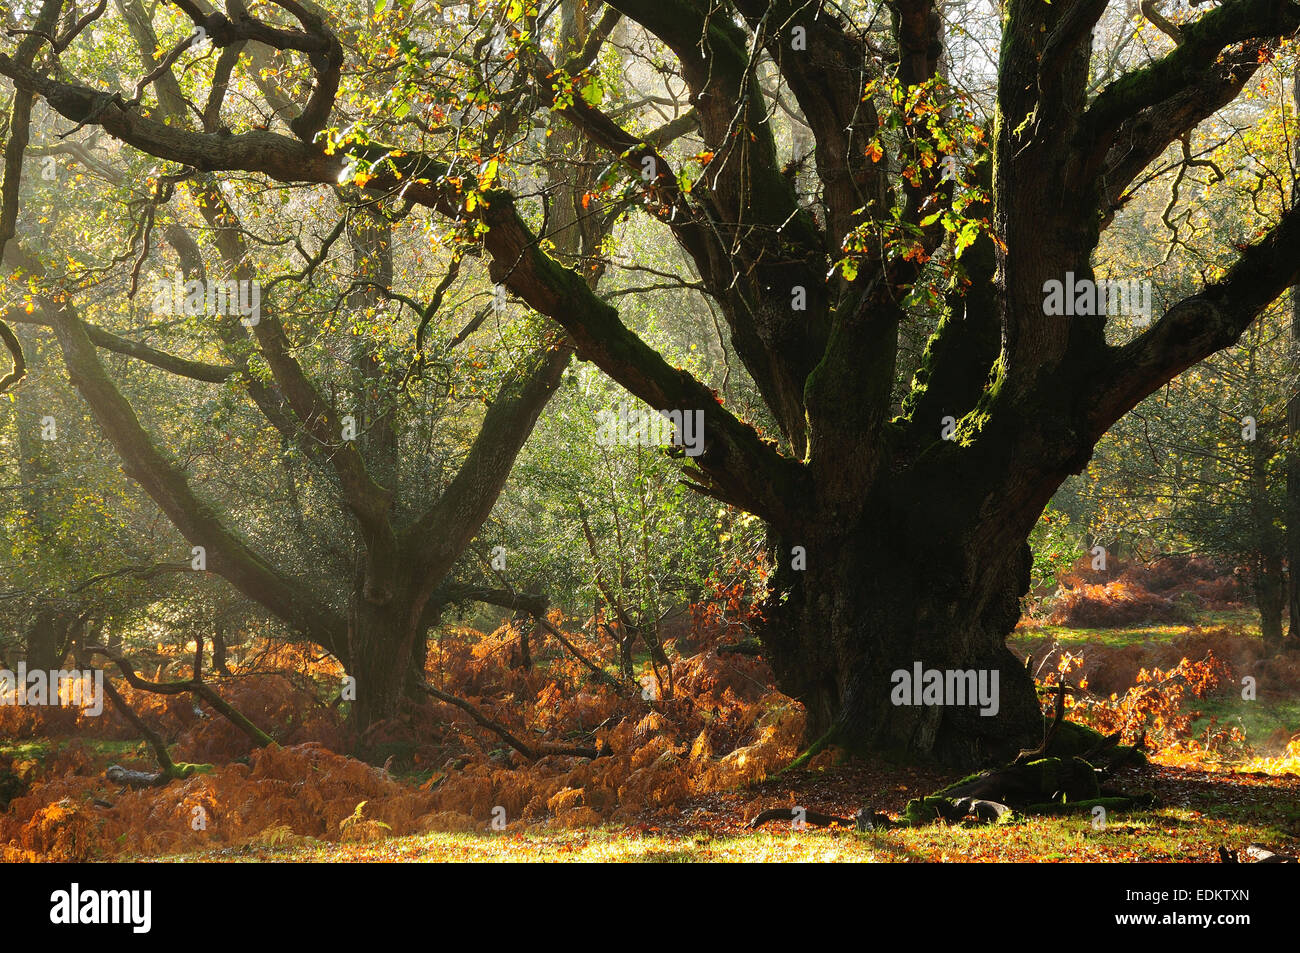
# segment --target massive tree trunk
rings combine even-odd
[[[1008,757],[1041,739],[1042,721],[1032,682],[1023,665],[1004,645],[1020,616],[1020,598],[1028,590],[1030,559],[1027,545],[1012,546],[1010,554],[992,549],[993,535],[945,521],[941,505],[903,480],[850,527],[829,523],[794,534],[772,533],[773,595],[765,608],[764,647],[783,690],[807,706],[809,740],[965,764]],[[916,704],[912,686],[918,665],[921,671],[970,672],[987,691],[984,697],[946,697],[941,704]]]

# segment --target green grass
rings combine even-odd
[[[573,831],[528,830],[515,833],[435,833],[391,838],[369,843],[337,844],[306,839],[292,846],[249,845],[146,859],[164,862],[539,862],[855,862],[1008,862],[1054,860],[1077,862],[1213,861],[1219,844],[1238,847],[1254,841],[1294,849],[1300,812],[1267,812],[1267,818],[1256,808],[1217,812],[1212,817],[1186,808],[1170,808],[1112,817],[1103,829],[1094,829],[1090,818],[1034,818],[992,827],[933,826],[863,834],[854,831],[810,829],[798,832],[783,828],[713,837],[704,832],[674,836],[612,827]]]
[[[1052,625],[1026,625],[1008,639],[1008,644],[1013,647],[1046,637],[1057,641],[1065,648],[1077,648],[1100,645],[1119,648],[1154,640],[1167,640],[1190,634],[1197,628],[1229,627],[1247,636],[1260,637],[1259,617],[1256,611],[1247,609],[1201,612],[1195,625],[1163,623],[1123,628],[1076,628]]]
[[[1149,641],[1165,641],[1189,634],[1197,627],[1204,628],[1227,627],[1250,637],[1260,638],[1259,613],[1251,608],[1198,613],[1197,626],[1165,624],[1111,629],[1092,629],[1045,625],[1024,627],[1008,639],[1008,646],[1019,652],[1027,652],[1030,643],[1046,637],[1052,639],[1068,650],[1078,650],[1093,646],[1120,648]],[[1243,701],[1235,692],[1223,697],[1189,701],[1188,707],[1198,709],[1202,715],[1192,722],[1192,737],[1202,736],[1213,717],[1221,724],[1243,728],[1247,743],[1258,748],[1280,731],[1290,734],[1300,730],[1300,698],[1262,696],[1256,701]]]
[[[1247,743],[1257,748],[1265,744],[1271,736],[1280,731],[1288,736],[1300,730],[1300,699],[1293,697],[1280,698],[1264,696],[1255,701],[1243,701],[1237,693],[1223,697],[1215,697],[1191,701],[1189,705],[1200,711],[1201,716],[1192,722],[1192,733],[1194,737],[1202,735],[1213,717],[1217,718],[1220,726],[1239,726],[1244,730]]]
[[[31,739],[19,740],[0,739],[0,756],[9,757],[17,761],[33,759],[44,762],[74,743],[79,743],[90,752],[93,757],[113,760],[137,756],[151,757],[143,741],[128,740],[124,741],[89,738],[61,738],[53,739],[40,737]]]

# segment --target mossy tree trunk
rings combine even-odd
[[[1031,679],[1024,666],[1005,646],[1004,638],[1019,618],[1019,599],[1028,587],[1028,550],[1022,546],[999,567],[981,571],[980,558],[933,537],[888,533],[867,530],[836,548],[816,544],[808,549],[810,560],[832,559],[826,569],[784,570],[779,576],[762,635],[765,652],[784,691],[803,701],[809,713],[808,737],[854,749],[938,758],[944,762],[966,764],[1007,758],[1041,738],[1042,719]],[[987,691],[982,702],[975,690],[967,697],[945,697],[940,704],[914,704],[911,688],[917,664],[923,670],[970,672]],[[790,566],[790,547],[782,546],[774,556]],[[906,676],[907,691],[900,694],[898,672]]]

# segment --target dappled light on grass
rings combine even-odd
[[[1300,737],[1290,741],[1282,754],[1275,757],[1252,757],[1232,766],[1231,770],[1243,773],[1261,773],[1269,775],[1287,775],[1300,776]],[[1211,770],[1218,769],[1222,766],[1215,764],[1205,765]]]

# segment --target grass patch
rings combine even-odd
[[[1198,628],[1228,627],[1250,637],[1261,637],[1258,612],[1248,609],[1199,612],[1197,625],[1182,625],[1165,623],[1119,628],[1074,628],[1066,626],[1042,624],[1025,624],[1007,639],[1008,645],[1015,649],[1042,638],[1051,638],[1067,649],[1094,646],[1121,648],[1150,641],[1168,640],[1191,634]]]
[[[1240,726],[1243,730],[1248,744],[1257,749],[1265,746],[1269,739],[1280,734],[1288,736],[1300,730],[1300,699],[1293,697],[1270,698],[1261,697],[1254,701],[1244,701],[1237,694],[1193,700],[1200,714],[1191,724],[1192,737],[1202,736],[1212,718],[1217,718],[1220,726]],[[1284,738],[1277,747],[1284,747]]]
[[[625,828],[600,828],[578,831],[527,830],[515,833],[437,833],[391,838],[367,844],[308,843],[294,846],[272,847],[252,845],[146,859],[162,862],[614,862],[677,863],[742,862],[838,862],[861,863],[910,862],[1021,862],[1050,860],[1076,862],[1203,862],[1215,859],[1218,846],[1251,843],[1294,844],[1296,818],[1278,815],[1276,822],[1243,812],[1211,817],[1183,807],[1115,815],[1103,829],[1093,829],[1091,817],[1029,818],[1010,824],[970,827],[941,825],[862,834],[845,830],[772,830],[715,837],[702,833],[671,836]]]
[[[35,760],[44,763],[73,744],[80,744],[94,757],[115,760],[133,757],[153,757],[142,740],[109,740],[93,738],[75,738],[67,737],[54,739],[42,737],[22,740],[0,740],[0,755],[19,760]]]

